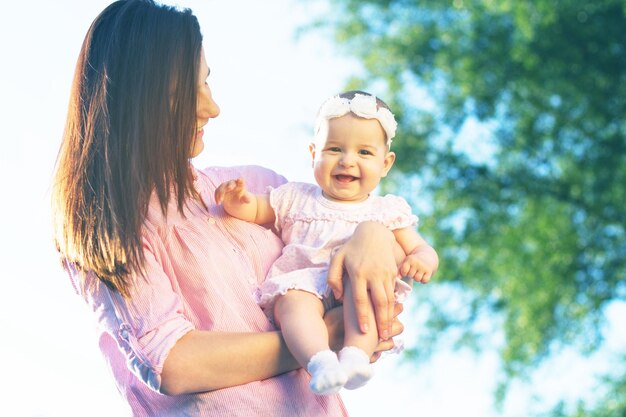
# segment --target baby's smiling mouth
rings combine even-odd
[[[348,183],[353,181],[356,180],[356,177],[348,175],[338,174],[340,175],[335,175],[335,178],[338,182],[343,183]]]

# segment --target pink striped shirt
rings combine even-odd
[[[195,185],[208,209],[193,200],[188,202],[184,218],[179,214],[174,201],[170,203],[166,220],[155,199],[150,206],[143,235],[148,279],[138,278],[129,301],[101,284],[90,291],[80,290],[76,271],[67,267],[71,279],[94,313],[99,324],[99,346],[114,376],[119,390],[128,402],[134,416],[239,416],[243,417],[316,416],[348,416],[339,396],[315,396],[308,387],[309,375],[302,369],[265,380],[205,393],[175,396],[159,394],[162,367],[169,352],[180,337],[194,329],[234,332],[259,332],[275,330],[255,301],[253,295],[255,288],[263,281],[272,262],[280,255],[283,245],[279,238],[268,229],[229,217],[214,201],[214,190],[221,182],[242,176],[251,192],[261,192],[269,186],[277,186],[285,182],[284,178],[269,170],[257,166],[225,168],[210,168],[196,172]]]

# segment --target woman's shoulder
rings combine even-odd
[[[271,169],[256,165],[243,165],[241,166],[231,166],[227,167],[219,166],[212,166],[197,170],[198,174],[207,177],[213,183],[218,185],[225,181],[242,177],[246,183],[248,189],[252,192],[264,192],[267,187],[277,187],[287,182],[286,178]]]

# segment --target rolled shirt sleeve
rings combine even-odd
[[[161,383],[161,373],[166,359],[170,351],[179,339],[194,328],[193,324],[187,320],[183,313],[182,302],[178,294],[174,292],[170,281],[150,251],[145,251],[146,259],[146,278],[136,276],[136,282],[130,299],[125,299],[118,293],[111,294],[114,298],[115,308],[121,320],[117,339],[120,347],[126,353],[128,367],[135,375],[152,389],[159,392]]]
[[[174,291],[171,281],[157,260],[149,245],[145,244],[145,277],[135,275],[131,295],[128,299],[100,283],[93,274],[88,274],[88,285],[93,285],[97,290],[83,294],[97,315],[100,326],[115,339],[119,348],[125,357],[128,369],[153,391],[160,392],[163,365],[170,351],[180,338],[196,327],[185,317],[181,297]],[[78,274],[74,271],[70,276]]]

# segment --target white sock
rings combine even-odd
[[[322,395],[327,395],[336,393],[342,388],[346,381],[347,377],[339,363],[337,356],[332,350],[325,350],[317,353],[312,357],[307,365],[307,370],[311,376],[310,387],[315,394]]]
[[[339,361],[348,379],[344,386],[347,389],[353,390],[365,385],[373,375],[373,369],[370,363],[369,357],[364,350],[354,346],[349,346],[343,348],[339,353]]]

